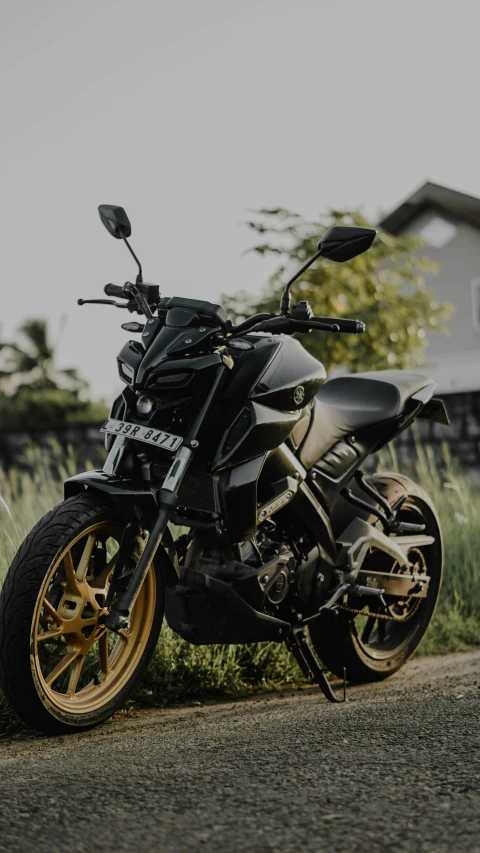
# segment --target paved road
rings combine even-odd
[[[137,718],[114,721],[89,734],[0,744],[0,851],[44,852],[135,851],[233,853],[293,853],[403,851],[446,853],[480,850],[480,652],[413,660],[401,673],[381,685],[351,689],[348,705],[331,706],[314,690],[241,702],[150,713]]]

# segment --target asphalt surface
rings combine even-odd
[[[95,851],[193,851],[273,853],[412,851],[416,853],[480,851],[480,651],[439,658],[417,658],[386,683],[351,689],[347,705],[330,706],[315,689],[221,704],[162,711],[111,722],[88,734],[22,741],[3,741],[0,746],[0,851],[88,852]]]

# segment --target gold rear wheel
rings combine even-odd
[[[430,577],[427,596],[423,598],[396,598],[386,594],[385,602],[367,603],[368,610],[364,609],[364,599],[350,597],[345,605],[339,608],[337,618],[319,619],[311,625],[310,633],[315,650],[327,668],[341,677],[345,667],[348,681],[357,683],[382,680],[397,671],[416,650],[433,616],[441,584],[443,569],[443,545],[440,524],[434,505],[423,489],[403,475],[386,473],[377,475],[377,480],[383,487],[383,494],[388,497],[388,487],[396,501],[399,496],[399,483],[403,488],[403,501],[397,516],[399,521],[423,525],[425,533],[434,539],[431,544],[409,549],[409,558],[414,565],[416,572]],[[365,568],[385,572],[398,572],[398,565],[384,553],[375,550],[366,557]]]
[[[118,634],[108,631],[102,621],[108,610],[108,595],[125,526],[113,507],[87,491],[66,501],[47,514],[25,539],[10,568],[0,595],[0,684],[13,707],[27,723],[48,733],[77,731],[98,724],[122,706],[142,677],[156,646],[164,612],[164,569],[152,564],[133,607],[128,630]]]

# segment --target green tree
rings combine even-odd
[[[2,345],[6,358],[6,368],[3,375],[9,376],[18,390],[24,382],[29,386],[43,389],[60,387],[64,389],[79,393],[88,387],[86,381],[80,378],[76,368],[60,369],[55,364],[55,348],[50,338],[46,321],[40,318],[29,318],[18,329],[20,344],[13,342]]]
[[[419,254],[424,243],[415,235],[394,236],[380,231],[369,251],[344,264],[319,259],[292,287],[293,301],[309,300],[315,315],[361,319],[366,323],[367,331],[361,336],[313,333],[300,336],[306,349],[323,362],[328,371],[337,366],[352,371],[408,367],[421,363],[428,334],[438,330],[447,331],[444,322],[451,312],[451,305],[434,303],[431,293],[425,288],[424,275],[435,271],[433,263]],[[319,239],[331,225],[355,225],[373,227],[359,211],[350,212],[331,210],[325,217],[313,222],[282,208],[258,210],[248,226],[261,236],[262,241],[251,249],[262,256],[277,255],[281,262],[269,279],[259,298],[243,291],[235,295],[222,295],[222,304],[237,321],[255,312],[271,311],[277,312],[284,285],[288,278],[316,252]]]
[[[103,403],[92,403],[88,398],[88,385],[75,368],[61,369],[56,366],[55,346],[50,337],[46,321],[40,318],[30,318],[19,327],[16,342],[0,342],[0,427],[10,429],[27,428],[33,426],[53,426],[70,421],[100,420],[106,416],[106,409]]]

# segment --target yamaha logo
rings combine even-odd
[[[295,389],[293,393],[293,397],[295,405],[299,405],[303,403],[305,396],[305,391],[304,386],[300,385],[295,388]]]

